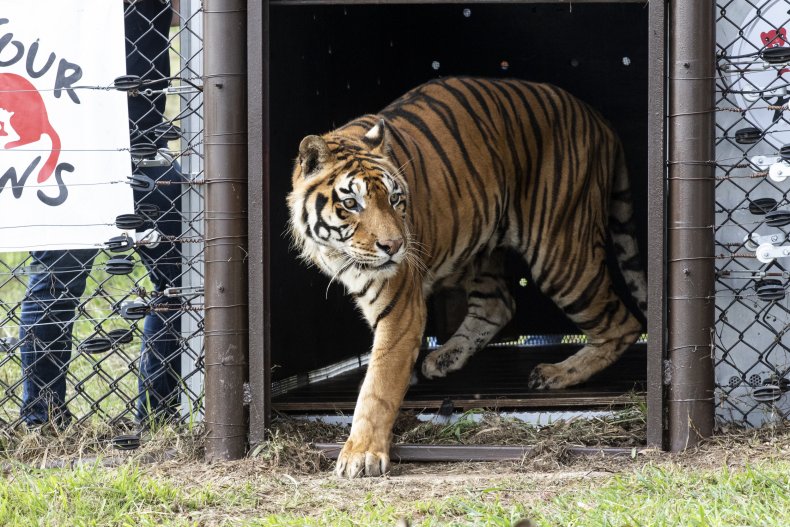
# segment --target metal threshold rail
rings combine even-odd
[[[537,447],[531,446],[493,445],[429,445],[404,444],[393,445],[390,451],[390,456],[393,461],[424,462],[493,461],[517,461],[538,453]],[[566,453],[578,456],[633,456],[636,451],[644,450],[646,446],[630,447],[607,447],[571,446],[565,449]],[[336,459],[343,445],[334,443],[316,443],[312,446],[331,459]]]
[[[354,0],[272,0],[268,3],[272,6],[294,6],[317,5],[383,5],[388,4],[392,5],[401,4],[455,4],[459,5],[464,4],[555,4],[564,5],[593,4],[632,4],[636,3],[643,4],[647,3],[647,0],[470,0],[466,1],[446,0]]]
[[[622,394],[607,394],[568,396],[559,397],[553,394],[542,395],[530,394],[523,397],[502,397],[493,396],[474,398],[451,398],[454,408],[460,410],[487,408],[497,409],[544,408],[558,409],[563,408],[611,408],[623,406],[634,403],[632,398],[624,399]],[[282,412],[307,411],[326,411],[353,410],[357,400],[337,401],[273,401],[272,406],[273,410]],[[401,409],[440,409],[446,398],[420,400],[406,400],[401,404]],[[644,393],[635,393],[634,397],[644,400]]]

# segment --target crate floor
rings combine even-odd
[[[417,383],[409,387],[402,408],[436,410],[449,398],[456,410],[476,408],[550,410],[580,408],[605,408],[632,402],[634,397],[623,397],[629,393],[640,399],[644,397],[646,373],[646,345],[638,344],[633,346],[613,365],[583,384],[562,390],[546,391],[527,390],[526,383],[529,373],[538,363],[562,361],[580,348],[569,345],[520,348],[501,347],[487,348],[473,357],[462,370],[453,373],[442,379],[430,380],[420,377]],[[364,369],[358,369],[327,380],[301,387],[274,398],[272,404],[274,410],[284,412],[350,412],[354,407],[359,386],[364,376]],[[422,352],[419,363],[426,352]]]

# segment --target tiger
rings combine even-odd
[[[335,470],[340,477],[378,476],[389,471],[392,428],[410,382],[426,324],[426,299],[437,289],[459,287],[466,291],[468,312],[453,336],[425,357],[421,368],[425,378],[439,378],[461,368],[473,354],[485,347],[514,314],[515,305],[504,276],[505,254],[513,251],[524,258],[539,289],[556,303],[587,337],[584,347],[558,364],[538,364],[524,382],[530,390],[558,389],[580,384],[615,361],[641,334],[643,324],[616,293],[606,262],[607,240],[616,254],[620,270],[640,310],[646,309],[647,291],[635,235],[630,187],[622,145],[609,124],[593,109],[557,86],[514,79],[447,77],[430,81],[411,90],[376,114],[367,114],[323,135],[308,135],[301,141],[292,174],[292,189],[287,198],[291,236],[301,258],[344,286],[374,332],[370,361],[359,391],[349,435],[337,459]]]

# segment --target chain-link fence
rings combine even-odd
[[[31,253],[0,253],[0,418],[2,426],[35,425],[48,422],[58,424],[95,419],[111,423],[149,423],[152,418],[180,421],[201,416],[203,404],[203,185],[203,131],[201,82],[202,23],[199,1],[127,0],[123,1],[126,44],[126,76],[105,83],[128,94],[132,173],[129,183],[134,191],[135,213],[117,217],[116,225],[137,235],[109,240],[100,247],[66,251],[43,248]]]
[[[790,413],[790,342],[786,337],[790,324],[790,307],[785,290],[789,274],[787,257],[790,253],[787,227],[790,223],[790,180],[790,120],[787,112],[790,51],[790,7],[785,0],[719,0],[717,24],[718,73],[717,82],[716,197],[716,226],[717,280],[716,303],[717,317],[715,341],[717,416],[721,421],[757,426]]]

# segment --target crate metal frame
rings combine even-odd
[[[472,2],[458,2],[410,0],[393,2],[360,0],[273,0],[249,3],[247,23],[248,137],[249,193],[248,197],[249,269],[249,379],[251,396],[249,438],[252,445],[264,441],[270,421],[271,395],[270,287],[269,242],[270,231],[269,208],[269,137],[271,132],[269,120],[269,6],[276,6],[451,3],[459,5]],[[648,361],[647,366],[648,446],[662,448],[667,447],[667,400],[665,394],[666,338],[674,329],[667,318],[666,263],[669,258],[683,258],[683,254],[667,255],[666,219],[679,211],[668,210],[666,172],[667,146],[666,109],[667,88],[666,61],[668,44],[692,61],[691,54],[704,52],[704,46],[689,47],[693,39],[713,38],[712,29],[706,34],[673,32],[670,26],[678,22],[678,18],[669,18],[666,0],[648,1],[649,17],[649,88],[648,143],[648,292],[650,300],[648,310]],[[516,2],[498,1],[473,2],[490,4],[519,3],[568,4],[571,9],[573,3],[635,3],[646,4],[645,0],[620,0],[605,2],[597,0],[581,0],[552,2],[527,0]],[[690,433],[694,428],[693,424],[678,431],[678,439],[672,442],[673,449],[689,446],[708,432]],[[683,120],[682,126],[695,126],[695,118]],[[698,320],[685,326],[708,324],[706,320]],[[697,409],[694,402],[684,404]],[[701,28],[710,26],[703,21]]]

